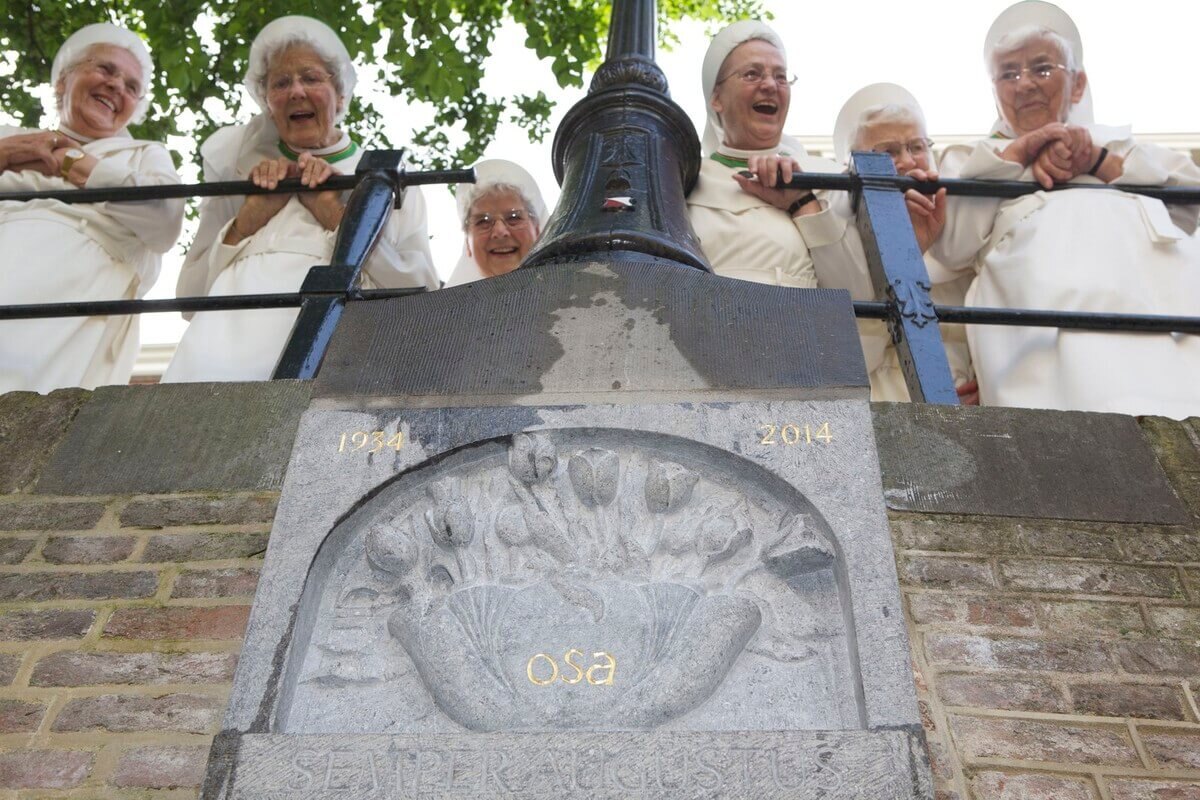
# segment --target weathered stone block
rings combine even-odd
[[[11,789],[68,789],[79,785],[87,778],[95,755],[89,751],[69,750],[14,750],[0,753],[0,788]]]
[[[1200,534],[1181,532],[1166,533],[1154,530],[1141,530],[1124,538],[1123,544],[1130,560],[1144,562],[1187,563],[1200,562]]]
[[[277,499],[275,494],[270,495],[162,498],[155,498],[131,501],[120,513],[121,525],[128,527],[157,528],[194,525],[270,523],[274,515]]]
[[[958,593],[930,592],[908,594],[910,612],[916,624],[957,623],[981,627],[1030,628],[1037,626],[1036,610],[1038,605],[1032,601],[1009,597],[992,597],[981,595],[965,595]]]
[[[1116,683],[1080,683],[1069,686],[1075,712],[1088,715],[1171,720],[1186,720],[1184,702],[1179,687],[1122,684]]]
[[[309,399],[309,384],[298,381],[267,382],[100,387],[79,413],[60,446],[48,461],[35,489],[37,493],[67,495],[153,493],[211,490],[255,490],[279,487],[299,418]]]
[[[1101,560],[1119,560],[1124,557],[1121,547],[1122,535],[1110,532],[1100,532],[1075,529],[1050,522],[1025,525],[1022,534],[1025,551],[1034,556],[1060,556]]]
[[[18,641],[67,639],[80,638],[88,632],[96,616],[96,610],[82,610],[40,609],[38,610],[16,610],[0,613],[0,641]]]
[[[1038,615],[1043,629],[1053,636],[1070,638],[1083,637],[1116,637],[1144,631],[1146,626],[1139,607],[1131,603],[1071,600],[1058,602],[1046,601],[1039,604]]]
[[[230,653],[162,653],[90,652],[69,651],[47,655],[35,664],[30,681],[30,686],[81,686],[99,684],[135,684],[218,683],[231,680],[237,657]]]
[[[970,589],[993,588],[997,584],[990,565],[987,561],[926,556],[910,556],[901,558],[899,569],[902,584],[945,589]]]
[[[120,695],[103,695],[70,700],[59,713],[52,725],[52,731],[59,732],[107,731],[112,732],[165,731],[202,734],[215,732],[224,704],[222,700],[210,696],[190,694],[169,694],[157,697]]]
[[[1022,552],[1021,525],[1005,519],[973,520],[965,521],[942,517],[924,518],[907,516],[892,519],[890,523],[897,546],[904,549],[969,553],[974,555],[991,554],[1014,554]]]
[[[259,570],[251,568],[224,568],[209,570],[191,570],[180,573],[175,582],[170,595],[174,598],[219,598],[253,596],[259,577]]]
[[[249,606],[220,606],[211,608],[199,607],[169,607],[116,609],[105,628],[104,636],[133,639],[214,640],[241,639],[249,613]]]
[[[11,699],[0,698],[0,734],[29,733],[35,732],[39,727],[46,709],[44,704]]]
[[[1137,767],[1141,762],[1132,743],[1124,733],[1113,730],[1018,719],[953,716],[950,723],[965,761],[1000,758],[1037,762],[1065,762],[1073,764],[1083,764]]]
[[[1006,559],[1000,562],[999,569],[1005,586],[1014,589],[1051,592],[1061,592],[1170,598],[1183,596],[1176,571],[1168,567],[1140,567],[1127,565]]]
[[[112,779],[113,785],[124,788],[170,789],[184,787],[197,787],[202,783],[208,748],[198,747],[139,747],[128,749],[122,752]]]
[[[1141,738],[1149,754],[1160,767],[1174,769],[1200,769],[1200,730],[1189,733],[1181,732],[1147,730],[1143,728],[1140,732]]]
[[[1027,679],[1008,679],[991,676],[955,674],[947,674],[939,677],[937,683],[939,699],[946,705],[1051,713],[1060,713],[1069,710],[1066,702],[1061,693],[1049,680]]]
[[[1200,781],[1168,780],[1139,779],[1135,778],[1109,778],[1107,783],[1112,800],[1200,800]]]
[[[969,667],[988,669],[1012,669],[1071,672],[1088,672],[1105,671],[1112,668],[1112,662],[1108,654],[1100,643],[1086,640],[1071,642],[1056,640],[1045,641],[1034,639],[990,637],[928,632],[924,636],[926,653],[932,663],[946,666]]]
[[[78,564],[111,563],[125,560],[133,550],[137,540],[127,536],[51,536],[42,549],[42,558],[49,563],[58,564]]]
[[[1131,673],[1153,675],[1174,675],[1185,677],[1200,674],[1200,642],[1171,642],[1152,640],[1139,640],[1115,643],[1115,651],[1122,668]]]
[[[145,563],[166,562],[201,561],[220,559],[246,558],[260,556],[266,549],[268,533],[179,533],[152,536],[140,559]]]
[[[78,409],[92,394],[83,389],[62,389],[43,396],[33,392],[11,392],[0,396],[0,494],[14,493],[26,490],[34,483],[43,466],[62,437]]]
[[[987,771],[976,774],[971,782],[973,800],[1096,800],[1099,796],[1092,781],[1088,779],[1053,775],[1009,773],[996,771]]]
[[[84,530],[93,528],[104,513],[104,504],[92,502],[63,502],[57,503],[22,501],[15,502],[0,503],[0,531],[32,530],[36,531],[53,530]]]
[[[6,574],[0,575],[0,600],[5,602],[80,599],[90,600],[147,598],[154,595],[158,586],[158,576],[156,572],[143,571],[139,572],[108,572],[94,573],[48,572]]]
[[[1200,641],[1200,607],[1149,606],[1148,611],[1153,626],[1158,636],[1165,638],[1193,641]]]
[[[1138,419],[1140,426],[1161,464],[1170,475],[1179,472],[1200,472],[1200,452],[1188,434],[1187,423],[1160,417],[1149,416]]]
[[[0,538],[0,564],[9,565],[19,563],[25,559],[37,543],[37,539],[33,537],[19,537],[5,536]]]
[[[0,687],[6,686],[12,683],[21,664],[23,658],[18,654],[0,654]]]

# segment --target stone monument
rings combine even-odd
[[[220,799],[447,798],[930,798],[931,792],[871,423],[866,376],[848,297],[844,292],[779,289],[712,276],[688,226],[682,200],[699,164],[698,142],[653,63],[653,3],[617,2],[607,63],[554,144],[565,194],[530,265],[508,275],[426,295],[350,304],[326,359],[296,440],[224,726],[213,747],[203,797]]]

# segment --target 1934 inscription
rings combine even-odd
[[[403,431],[392,432],[378,431],[345,431],[341,433],[337,450],[338,453],[357,452],[364,452],[368,454],[379,453],[387,447],[399,452],[403,446],[405,437]]]

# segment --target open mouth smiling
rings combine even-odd
[[[118,113],[117,104],[110,98],[100,95],[93,95],[92,98],[105,107],[114,114]]]
[[[309,111],[297,111],[289,114],[288,119],[294,122],[306,122],[314,120],[316,116],[315,112]]]
[[[768,116],[774,116],[778,111],[778,106],[776,103],[769,101],[761,101],[754,104],[752,107],[755,112],[761,114]]]

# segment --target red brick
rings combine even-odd
[[[1116,655],[1123,669],[1131,673],[1137,674],[1191,676],[1200,675],[1200,647],[1195,643],[1185,643],[1147,640],[1116,642]]]
[[[30,733],[38,730],[45,711],[45,706],[39,703],[30,703],[17,700],[0,698],[0,734],[19,733]]]
[[[158,586],[158,574],[151,571],[135,572],[102,572],[98,573],[56,572],[13,573],[0,575],[0,601],[7,602],[23,601],[30,602],[69,599],[83,599],[90,600],[147,598],[154,595]]]
[[[104,513],[104,505],[100,503],[82,502],[52,503],[20,501],[8,503],[0,503],[0,530],[10,531],[23,530],[81,530],[93,528]]]
[[[223,700],[209,696],[189,694],[171,694],[157,697],[118,695],[104,695],[70,700],[57,716],[52,725],[54,732],[107,731],[111,732],[168,731],[202,734],[215,732],[225,705]]]
[[[38,610],[23,610],[0,613],[0,641],[23,641],[80,638],[88,632],[96,616],[96,610]]]
[[[10,565],[19,563],[24,560],[36,545],[37,539],[33,537],[15,537],[5,536],[0,538],[0,564]]]
[[[953,760],[947,746],[930,735],[927,739],[927,751],[929,756],[931,771],[935,779],[944,780],[952,779],[954,774]]]
[[[266,551],[268,533],[177,533],[152,536],[141,558],[144,563],[198,561],[219,559],[246,558],[260,556]]]
[[[989,627],[1031,627],[1036,624],[1035,613],[1036,603],[1014,598],[964,595],[957,593],[923,592],[909,595],[910,613],[917,624],[930,624],[942,622],[950,622]]]
[[[1000,563],[1000,573],[1007,587],[1032,591],[1107,594],[1152,597],[1182,597],[1182,591],[1175,571],[1168,567],[1142,567],[1108,564],[1022,560],[1005,560]]]
[[[1133,746],[1124,734],[1112,730],[1015,719],[955,716],[950,720],[961,753],[966,760],[1000,758],[1039,762],[1063,762],[1071,764],[1110,765],[1136,767],[1142,764]]]
[[[153,528],[192,525],[269,523],[273,520],[278,494],[268,496],[190,497],[169,499],[155,498],[130,502],[121,512],[120,521],[122,526]]]
[[[941,666],[1079,672],[1107,671],[1112,668],[1110,658],[1099,643],[1087,641],[1044,641],[1032,639],[991,637],[936,633],[925,633],[925,647],[930,661]]]
[[[197,787],[202,783],[208,755],[208,747],[147,747],[127,750],[122,753],[112,781],[118,787],[165,789],[181,787]]]
[[[1200,640],[1200,608],[1194,607],[1176,607],[1152,606],[1148,610],[1152,624],[1160,636],[1167,638],[1193,641]]]
[[[37,751],[33,750],[16,750],[7,752],[0,752],[0,788],[13,789],[66,789],[79,785],[87,778],[94,754],[84,751],[52,750]]]
[[[1026,552],[1038,556],[1061,556],[1101,560],[1123,560],[1123,555],[1117,535],[1105,532],[1095,532],[1062,527],[1054,523],[1046,522],[1031,526],[1026,526],[1022,537],[1026,546]]]
[[[35,666],[30,681],[30,686],[80,686],[100,684],[159,684],[182,683],[217,683],[231,680],[237,657],[230,653],[149,653],[99,652],[60,652],[43,657]]]
[[[947,674],[938,677],[937,694],[945,705],[1053,713],[1067,711],[1067,705],[1061,693],[1048,680],[1026,679],[1011,679],[982,675]]]
[[[1124,543],[1128,556],[1128,560],[1143,562],[1186,563],[1200,562],[1200,535],[1189,533],[1161,533],[1148,531],[1127,538]]]
[[[1013,774],[989,771],[977,774],[972,781],[972,793],[974,800],[1096,800],[1098,795],[1091,780],[1039,774]]]
[[[125,560],[134,549],[136,541],[133,537],[121,536],[51,536],[43,548],[41,557],[47,562],[57,564],[82,564],[111,563]]]
[[[172,597],[193,598],[211,598],[248,597],[254,594],[259,576],[259,570],[248,568],[229,568],[225,569],[186,571],[179,575],[172,590]]]
[[[1125,636],[1132,632],[1143,632],[1146,626],[1138,606],[1130,603],[1091,601],[1048,601],[1040,604],[1038,612],[1042,628],[1058,636],[1076,635],[1089,637],[1102,636],[1106,637]]]
[[[1200,734],[1188,734],[1180,732],[1149,731],[1142,727],[1140,731],[1142,740],[1153,760],[1163,767],[1181,769],[1200,769]]]
[[[986,561],[976,561],[953,558],[914,556],[907,556],[900,562],[900,579],[902,584],[947,589],[972,588],[994,588],[995,582],[990,566]]]
[[[187,607],[126,608],[115,611],[104,631],[104,636],[134,639],[242,639],[249,613],[249,606],[239,605],[201,608]]]
[[[1117,684],[1077,684],[1069,686],[1075,712],[1086,715],[1173,720],[1185,720],[1184,704],[1181,692],[1178,687]]]
[[[10,685],[14,679],[22,661],[22,657],[18,654],[0,654],[0,687]]]
[[[989,771],[977,774],[972,781],[972,792],[975,800],[1095,800],[1098,796],[1090,780],[1039,774],[1013,774]]]
[[[1020,525],[1011,525],[1006,521],[984,524],[957,521],[918,519],[894,519],[890,523],[894,538],[899,549],[969,553],[974,554],[1014,554],[1022,551],[1019,535]]]
[[[1109,778],[1107,782],[1112,800],[1200,800],[1200,782],[1172,781],[1157,781],[1141,779],[1123,779]]]

